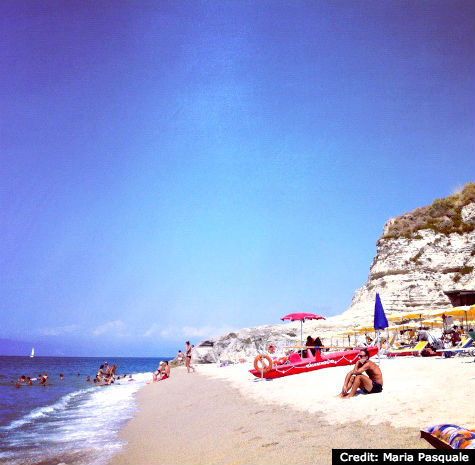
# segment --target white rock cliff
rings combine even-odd
[[[337,333],[365,322],[371,323],[373,317],[375,293],[379,292],[387,315],[397,311],[415,312],[435,308],[440,309],[452,307],[451,302],[445,292],[475,289],[475,232],[468,225],[475,225],[475,203],[472,201],[459,210],[467,231],[446,234],[433,229],[420,229],[410,237],[388,237],[388,232],[398,219],[411,214],[388,220],[385,225],[382,237],[377,241],[377,252],[370,267],[368,282],[356,291],[349,308],[340,315],[315,322],[309,321],[304,324],[304,340],[307,335],[320,336],[325,344],[329,344]],[[295,344],[300,340],[300,322],[248,328],[197,344],[194,350],[194,361],[205,363],[224,361],[236,361],[242,358],[250,359],[255,356],[259,347],[271,344],[279,346]]]

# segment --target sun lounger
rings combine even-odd
[[[474,340],[471,338],[467,338],[463,337],[463,338],[459,345],[456,346],[452,348],[444,349],[437,350],[437,352],[450,352],[456,354],[461,355],[465,352],[471,353],[473,349]]]
[[[403,356],[420,355],[423,349],[427,346],[428,342],[426,341],[420,341],[416,346],[411,348],[411,347],[401,349],[389,350],[386,352],[386,356],[389,357]]]

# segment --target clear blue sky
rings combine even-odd
[[[33,343],[41,354],[92,355],[158,355],[175,353],[187,338],[195,342],[228,329],[276,323],[285,313],[309,310],[329,317],[346,310],[356,289],[365,283],[385,220],[449,194],[474,178],[474,4],[472,0],[368,1],[9,1],[0,2],[0,208],[0,325],[0,353],[22,352]]]

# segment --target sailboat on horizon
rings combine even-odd
[[[30,358],[33,358],[34,356],[34,348],[32,348],[30,356]]]

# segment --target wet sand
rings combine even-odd
[[[171,378],[165,381],[149,385],[138,393],[139,411],[120,433],[120,438],[127,442],[124,450],[112,459],[113,464],[331,464],[331,448],[431,448],[419,435],[421,425],[399,428],[392,426],[381,417],[379,424],[369,424],[365,415],[355,415],[351,421],[329,422],[322,413],[303,411],[290,405],[260,396],[246,395],[228,381],[211,376],[213,370],[221,376],[230,376],[232,369],[241,373],[245,382],[265,393],[271,386],[273,390],[286,390],[290,379],[294,379],[294,384],[303,375],[293,376],[277,381],[256,382],[247,378],[245,366],[234,366],[221,369],[215,367],[199,368],[202,373],[189,374],[182,368],[173,369]],[[337,405],[344,410],[374,396],[360,396],[347,400],[338,399]],[[301,398],[302,393],[295,391],[295,396]],[[320,407],[324,408],[325,401],[322,397]],[[301,379],[302,386],[310,381]]]

